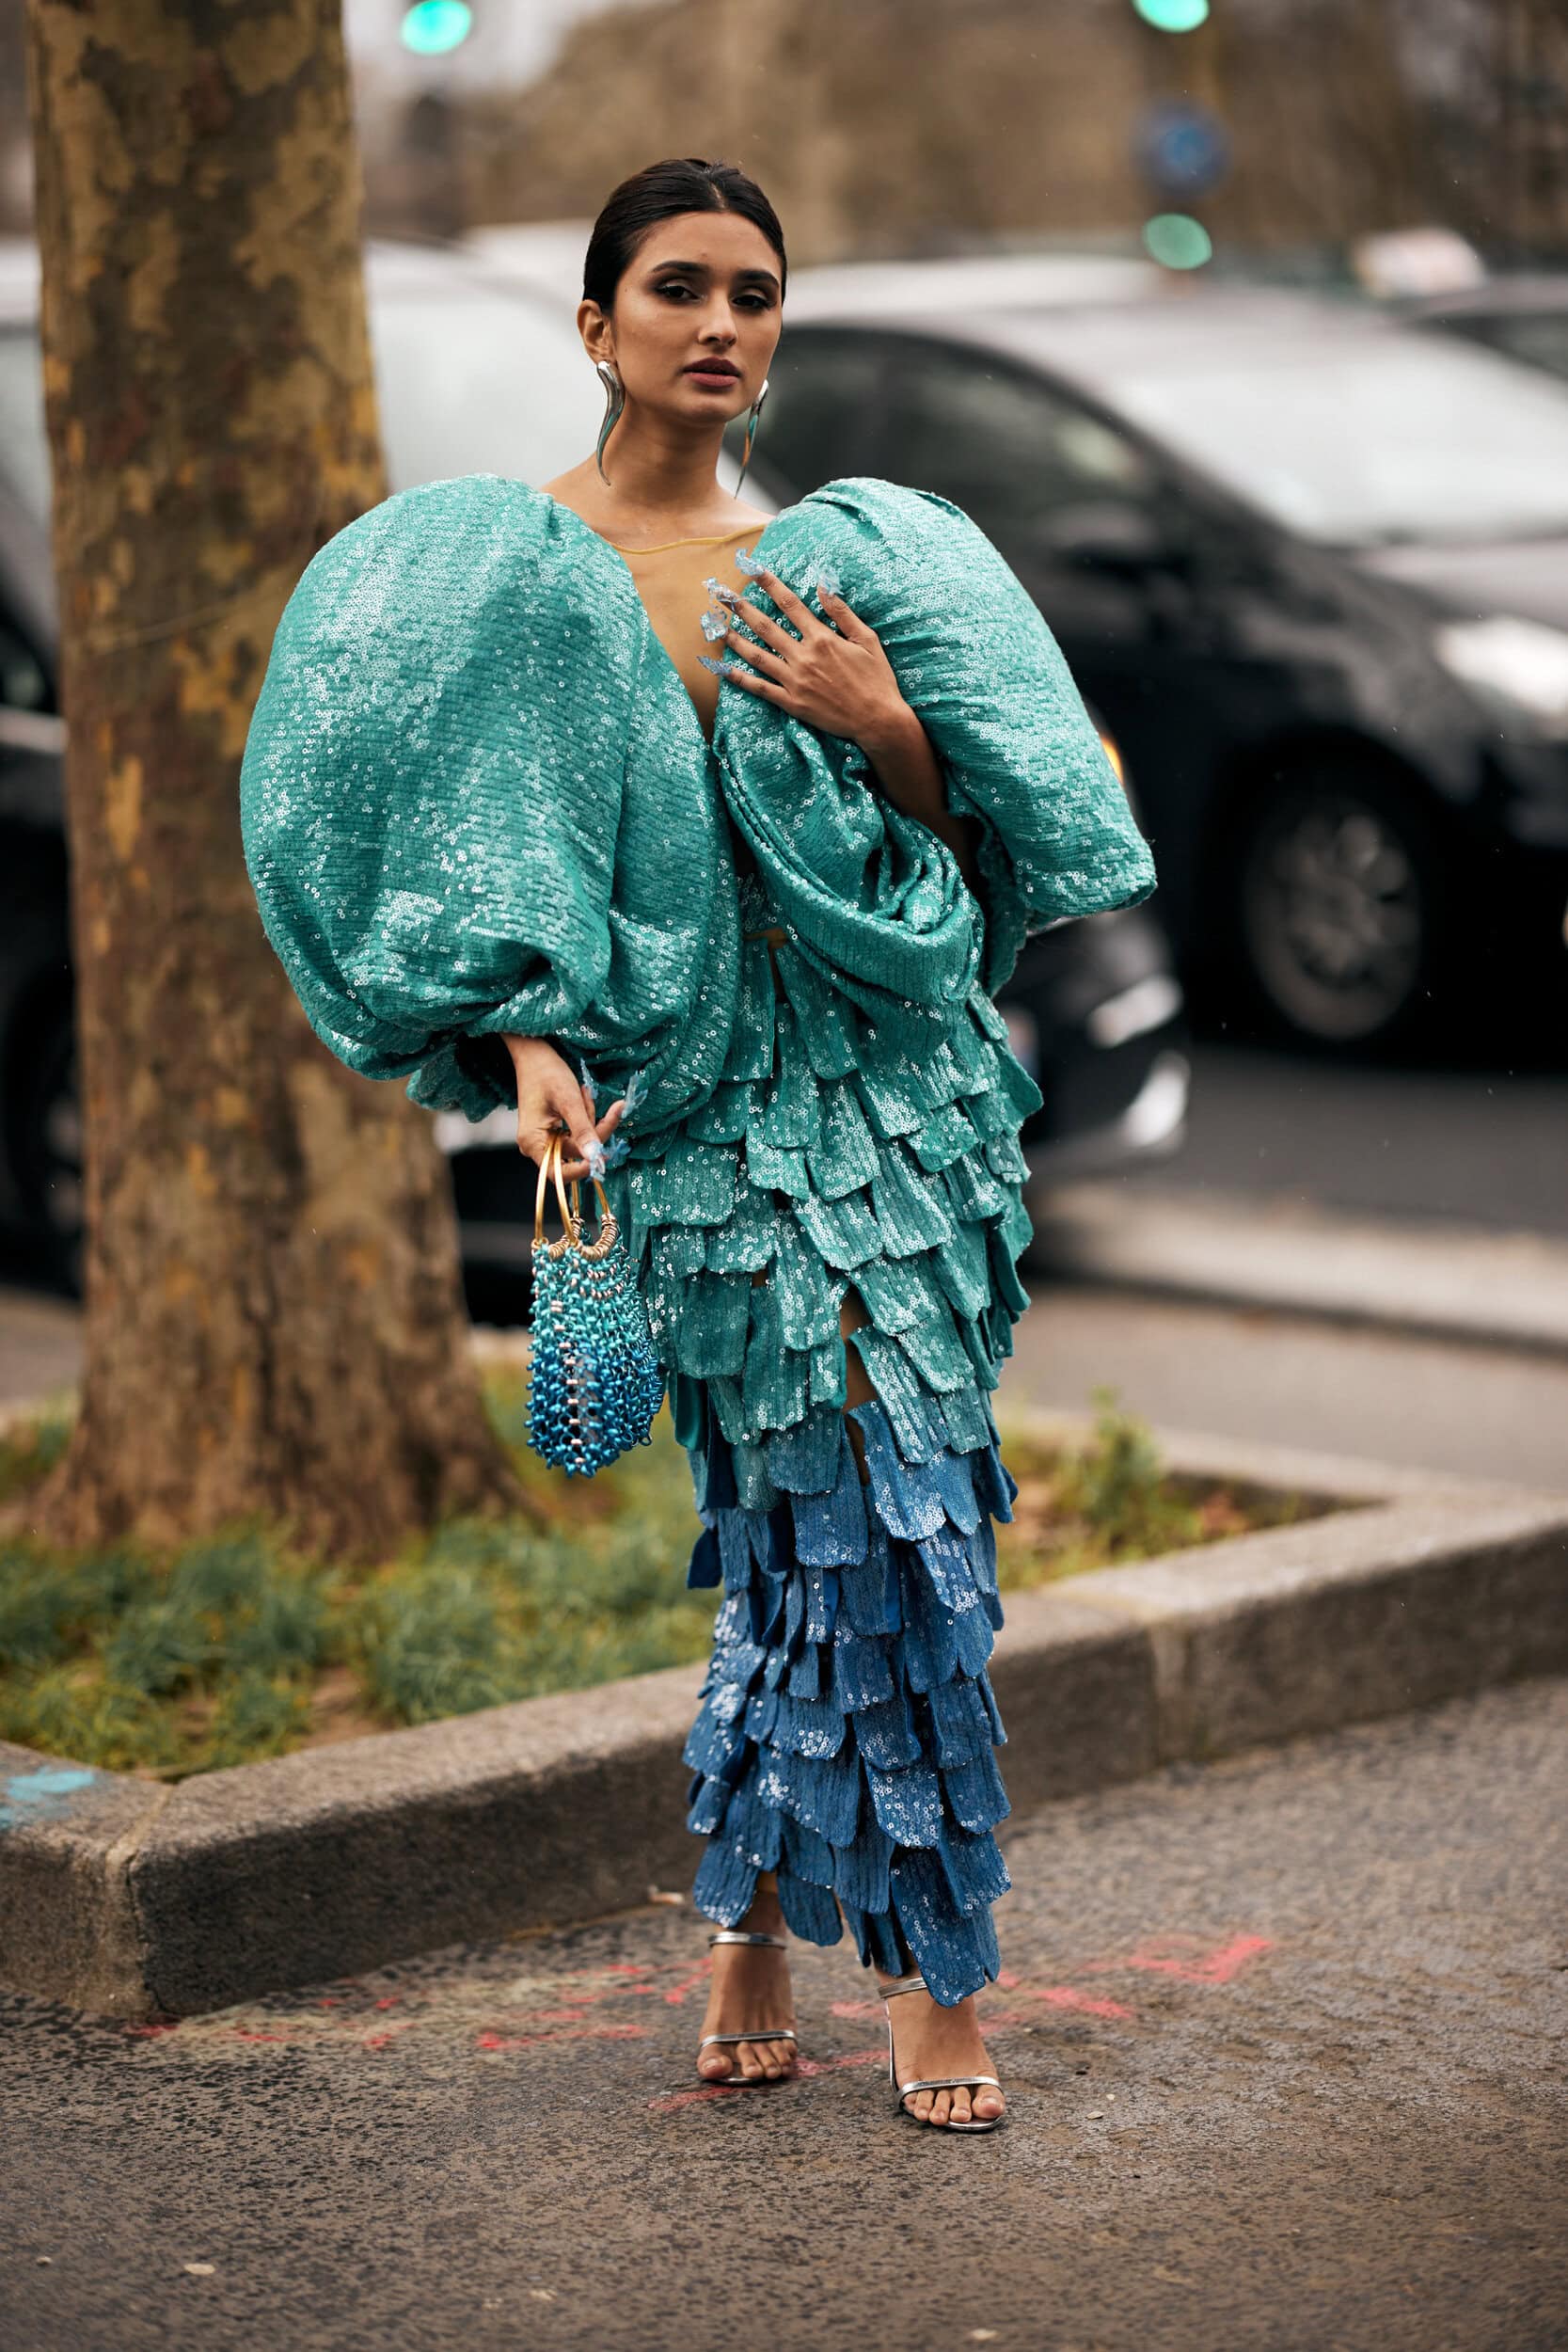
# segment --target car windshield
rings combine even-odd
[[[1177,366],[1160,365],[1153,338],[1143,367],[1133,355],[1096,383],[1134,421],[1290,529],[1314,541],[1338,546],[1536,536],[1568,530],[1568,388],[1488,352],[1422,335],[1338,339],[1331,331],[1308,343],[1251,342],[1228,356],[1220,338],[1199,356],[1185,348]]]

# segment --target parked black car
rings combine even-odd
[[[757,432],[752,473],[784,500],[834,477],[874,471],[945,494],[990,532],[1037,600],[1080,682],[1127,755],[1162,880],[1158,899],[1185,978],[1214,1016],[1334,1050],[1380,1048],[1478,1003],[1484,984],[1508,982],[1507,1019],[1561,988],[1568,874],[1568,391],[1486,351],[1424,333],[1369,306],[1257,289],[1190,288],[1157,300],[890,313],[818,305],[786,329]]]
[[[29,251],[0,252],[0,1224],[40,1245],[68,1280],[73,1280],[81,1220],[81,1146],[76,1107],[67,864],[60,769],[65,729],[55,700],[55,622],[46,522],[49,491],[36,318],[36,262]],[[468,256],[378,246],[368,255],[372,325],[389,472],[394,486],[483,469],[546,481],[592,448],[603,405],[566,304],[497,277]],[[1035,1072],[1047,1100],[1022,1134],[1034,1168],[1045,1180],[1175,1149],[1183,1135],[1189,1073],[1180,991],[1161,925],[1143,908],[1055,928],[1030,943],[1002,1004],[1019,1057]],[[488,1272],[526,1269],[533,1217],[533,1174],[517,1153],[512,1113],[482,1122],[439,1116],[436,1138],[450,1156],[469,1286]],[[755,503],[769,504],[766,485],[747,482]]]

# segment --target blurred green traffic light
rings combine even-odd
[[[472,29],[472,12],[463,0],[420,0],[406,10],[401,28],[402,44],[417,54],[429,56],[445,54],[460,46]]]
[[[1195,30],[1207,20],[1210,12],[1209,0],[1132,0],[1136,13],[1155,29],[1174,33]]]
[[[1207,231],[1199,221],[1184,214],[1168,213],[1154,215],[1143,225],[1142,237],[1147,250],[1157,262],[1173,269],[1189,269],[1203,266],[1212,257],[1213,246]]]

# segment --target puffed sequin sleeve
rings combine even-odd
[[[858,528],[846,550],[844,592],[855,611],[877,631],[906,699],[919,715],[943,770],[950,808],[979,821],[978,857],[985,889],[986,935],[979,977],[993,997],[1010,976],[1025,938],[1054,920],[1132,905],[1150,895],[1157,879],[1152,856],[1055,638],[1023,584],[989,536],[960,507],[938,494],[872,477],[852,477],[829,485],[819,498],[852,514]]]
[[[263,924],[315,1032],[350,1068],[372,1079],[409,1077],[414,1099],[479,1116],[513,1093],[500,1031],[551,1037],[570,1027],[592,1002],[610,961],[610,918],[633,662],[623,638],[597,644],[585,596],[537,530],[539,502],[496,477],[471,475],[399,493],[352,522],[313,557],[282,613],[246,742],[240,787],[243,847]],[[572,691],[590,671],[594,691]]]

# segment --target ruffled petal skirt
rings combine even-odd
[[[1008,1049],[1004,1020],[978,989],[957,1007],[865,1011],[792,945],[747,940],[743,1009],[720,1088],[682,1131],[614,1169],[614,1199],[640,1276],[702,1522],[687,1582],[722,1588],[712,1655],[687,1749],[689,1825],[706,1840],[693,1889],[698,1908],[720,1925],[735,1925],[752,1905],[758,1871],[774,1871],[789,1928],[817,1944],[838,1942],[847,1921],[863,1963],[900,1974],[918,1964],[938,2001],[952,2005],[999,1973],[991,1905],[1010,1883],[993,1831],[1009,1808],[993,1750],[1006,1740],[986,1666],[1001,1622],[993,1522],[1009,1520],[1016,1486],[1002,1461],[990,1397],[1027,1296],[1014,1264],[1030,1233],[1017,1127],[1041,1095]],[[864,1483],[846,1427],[847,1362],[838,1310],[852,1284],[871,1319],[848,1335],[877,1395],[847,1409],[864,1440]],[[750,875],[741,887],[747,930],[779,920]]]

